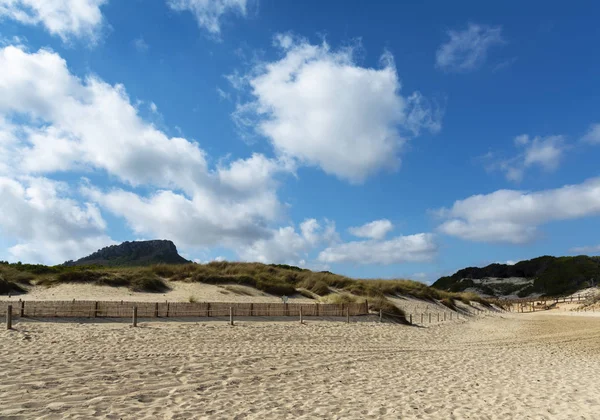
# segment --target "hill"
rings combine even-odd
[[[91,254],[76,261],[68,261],[63,264],[65,266],[85,266],[89,265],[110,266],[114,267],[123,266],[145,266],[162,263],[167,264],[184,264],[190,262],[179,255],[175,244],[169,240],[151,240],[149,241],[134,241],[130,242],[126,241],[119,245],[114,245],[103,248]]]
[[[600,279],[600,257],[581,256],[567,257],[542,256],[534,259],[521,261],[513,265],[501,264],[491,264],[483,268],[471,267],[459,270],[451,276],[441,277],[431,286],[442,290],[456,292],[471,291],[492,296],[501,296],[516,295],[520,297],[525,297],[531,295],[541,295],[554,296],[574,292],[580,289],[596,285]]]

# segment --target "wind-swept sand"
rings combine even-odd
[[[125,323],[105,322],[18,322],[14,331],[0,331],[0,418],[170,418],[252,419],[275,418],[337,418],[578,419],[597,419],[600,415],[600,396],[597,383],[600,376],[600,318],[533,314],[505,314],[423,328],[364,322],[349,324],[308,320],[307,326],[294,322],[239,322],[234,328],[223,322],[144,322],[136,330]]]

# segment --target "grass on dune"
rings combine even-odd
[[[178,265],[160,264],[147,267],[120,267],[78,266],[74,267],[0,263],[0,276],[12,284],[40,284],[49,286],[62,283],[83,283],[112,286],[124,286],[134,291],[155,292],[163,292],[169,289],[164,280],[234,286],[239,285],[249,286],[269,294],[280,296],[300,293],[307,297],[329,300],[349,299],[353,296],[382,304],[386,303],[386,297],[401,296],[411,296],[415,298],[438,302],[454,309],[457,300],[467,303],[475,301],[486,305],[487,301],[472,293],[454,293],[432,288],[422,283],[409,280],[358,280],[324,271],[316,272],[292,266],[256,263],[230,262],[223,261],[204,264],[186,264]],[[348,297],[328,297],[332,295],[339,295]]]
[[[169,288],[161,277],[150,270],[141,268],[113,268],[109,269],[90,269],[66,271],[55,276],[46,276],[39,279],[36,284],[51,286],[63,283],[73,283],[90,284],[103,286],[122,287],[126,287],[135,292],[143,292],[162,293],[169,290]]]

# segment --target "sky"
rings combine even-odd
[[[445,2],[237,0],[0,0],[0,260],[55,264],[82,257],[102,247],[128,240],[171,239],[184,257],[202,263],[214,260],[284,263],[364,278],[409,278],[430,283],[463,267],[520,261],[542,255],[600,255],[600,106],[599,4],[595,2]]]

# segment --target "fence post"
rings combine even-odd
[[[230,325],[232,326],[234,325],[233,314],[233,307],[228,308],[230,309]]]
[[[207,317],[208,317],[212,316],[210,314],[210,303],[207,303]]]
[[[379,322],[382,322],[382,311],[380,308],[379,315]]]
[[[452,316],[453,314],[451,311],[450,316],[450,320],[452,320]]]
[[[158,302],[155,303],[154,317],[157,318],[158,316],[159,311],[158,306]]]
[[[413,322],[412,321],[412,314],[410,314],[409,317],[409,322],[411,326]]]
[[[446,312],[444,312],[444,321],[446,321]]]
[[[429,324],[431,324],[431,313],[429,313]]]
[[[24,317],[25,301],[21,301],[20,304],[20,317]]]
[[[250,303],[250,316],[253,316],[253,303]]]
[[[167,302],[167,306],[166,317],[169,317],[169,312],[170,306],[169,302]]]
[[[132,325],[133,327],[137,327],[137,306],[134,306],[133,309],[133,318]]]
[[[302,311],[302,305],[301,307],[300,305],[299,310],[300,323],[303,324]]]
[[[368,301],[366,298],[365,303],[365,314],[369,314],[369,310]]]
[[[6,328],[7,330],[11,330],[12,328],[12,305],[8,305],[7,307],[6,320]]]
[[[96,300],[94,307],[94,313],[93,318],[96,318],[97,317],[98,307],[98,303]]]
[[[421,313],[421,324],[423,324],[423,321],[424,315],[425,314]]]
[[[349,308],[346,308],[346,313],[347,323],[350,323],[350,321]]]
[[[440,315],[438,311],[437,316],[437,320],[439,323],[440,319]]]

